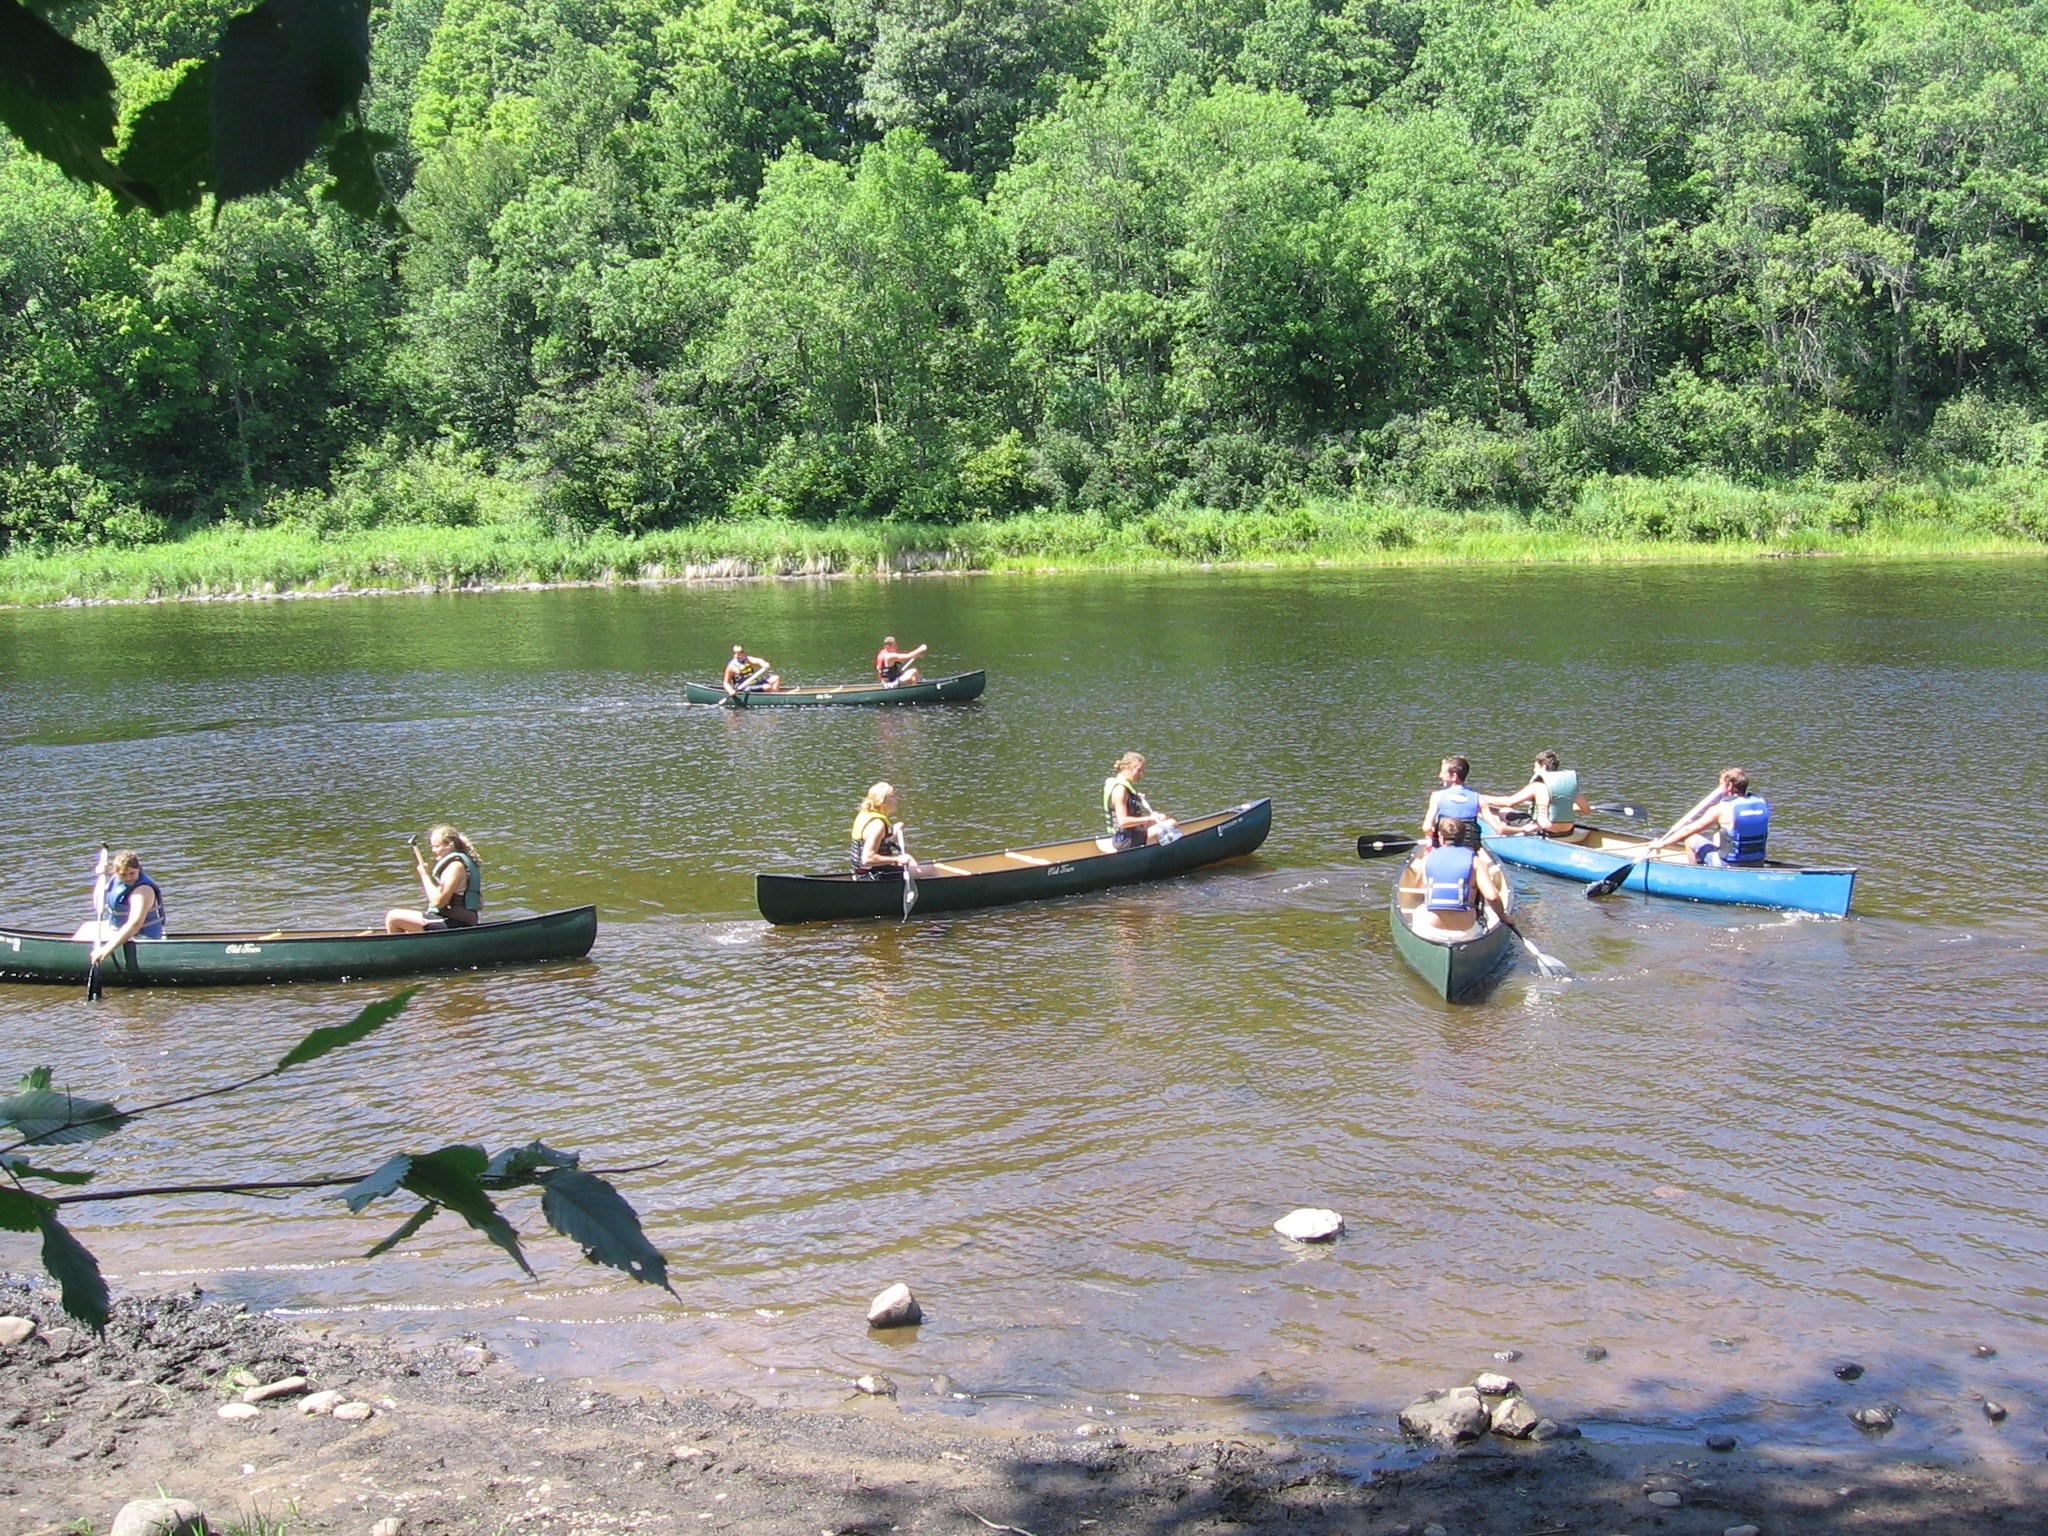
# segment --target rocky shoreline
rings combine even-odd
[[[0,1529],[21,1536],[105,1535],[130,1500],[182,1498],[206,1513],[215,1534],[426,1536],[747,1530],[770,1536],[883,1536],[892,1532],[1066,1536],[1259,1529],[1303,1536],[1345,1532],[1390,1536],[1741,1536],[2041,1529],[2048,1518],[2048,1464],[1942,1465],[1885,1456],[1880,1442],[1862,1457],[1798,1458],[1738,1449],[1719,1455],[1695,1445],[1597,1444],[1565,1434],[1539,1441],[1447,1432],[1435,1460],[1362,1481],[1286,1444],[1217,1433],[1119,1431],[1082,1439],[996,1432],[902,1411],[888,1394],[850,1391],[847,1412],[818,1413],[740,1406],[701,1396],[630,1399],[525,1377],[474,1344],[414,1349],[322,1338],[274,1319],[187,1296],[122,1301],[103,1338],[70,1327],[45,1292],[0,1282],[0,1313],[25,1319],[0,1346]],[[1491,1421],[1522,1397],[1510,1378],[1495,1376],[1416,1403],[1476,1400]]]

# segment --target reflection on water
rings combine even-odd
[[[536,1284],[445,1219],[396,1256],[357,1257],[405,1213],[195,1196],[80,1221],[89,1242],[133,1287],[183,1275],[253,1303],[425,1331],[479,1329],[537,1370],[829,1404],[865,1369],[896,1375],[912,1410],[1241,1420],[1345,1437],[1362,1414],[1521,1350],[1514,1372],[1552,1410],[1675,1424],[1761,1422],[1825,1441],[1850,1436],[1830,1364],[1858,1358],[1882,1395],[1933,1405],[2040,1395],[2048,972],[2038,864],[2048,570],[2024,563],[1874,569],[1792,562],[1722,571],[1442,571],[855,582],[0,614],[9,849],[0,912],[36,927],[76,923],[100,838],[140,846],[187,927],[356,921],[408,895],[404,832],[446,817],[477,839],[499,912],[598,902],[604,923],[590,964],[433,979],[387,1034],[232,1102],[167,1111],[99,1148],[121,1179],[336,1174],[449,1141],[541,1138],[610,1166],[662,1161],[622,1180],[670,1257],[680,1301],[613,1281],[558,1242],[535,1243]],[[1397,961],[1383,931],[1389,863],[1352,858],[1358,832],[1411,826],[1444,751],[1466,751],[1487,787],[1508,787],[1543,745],[1578,763],[1592,791],[1675,815],[1735,760],[1774,798],[1783,846],[1864,868],[1849,922],[1614,898],[1521,874],[1522,921],[1574,978],[1513,971],[1477,1006],[1444,1007]],[[934,921],[771,931],[752,914],[756,869],[837,867],[859,791],[888,777],[927,855],[1037,842],[1094,826],[1108,764],[1136,746],[1158,804],[1184,815],[1273,794],[1276,830],[1257,859],[1159,887]],[[130,1101],[228,1080],[382,993],[349,984],[227,994],[0,990],[12,1061]],[[945,710],[736,712],[678,708],[682,678],[711,675],[735,637],[806,679],[856,678],[885,630],[992,673],[983,702]],[[860,1326],[867,1297],[898,1278],[918,1288],[931,1321],[899,1339]],[[1301,1203],[1343,1210],[1350,1235],[1327,1251],[1290,1248],[1269,1223]],[[1924,1411],[1892,1443],[1959,1443]],[[6,1234],[0,1265],[34,1261]]]

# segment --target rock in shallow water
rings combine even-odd
[[[206,1536],[208,1529],[204,1515],[197,1505],[182,1499],[155,1498],[133,1500],[123,1506],[114,1520],[109,1536]]]
[[[1658,1490],[1647,1495],[1648,1502],[1660,1508],[1679,1508],[1683,1501],[1679,1493],[1669,1490]]]
[[[1895,1404],[1881,1404],[1859,1408],[1850,1414],[1850,1418],[1858,1427],[1870,1432],[1883,1432],[1893,1427],[1899,1410]]]
[[[1475,1377],[1472,1383],[1473,1388],[1483,1395],[1494,1396],[1505,1396],[1516,1393],[1519,1385],[1511,1378],[1501,1373],[1493,1372],[1484,1372]]]
[[[1342,1234],[1345,1229],[1343,1217],[1335,1211],[1321,1208],[1297,1208],[1273,1223],[1274,1230],[1284,1237],[1303,1243],[1311,1243],[1329,1241]]]
[[[889,1328],[915,1325],[922,1320],[921,1306],[906,1284],[898,1283],[890,1286],[873,1299],[868,1310],[867,1320],[870,1327]]]
[[[1411,1404],[1400,1412],[1399,1425],[1404,1434],[1446,1445],[1478,1439],[1490,1427],[1490,1415],[1478,1392],[1470,1387],[1459,1387],[1443,1393],[1430,1395]]]
[[[1854,1362],[1849,1362],[1838,1365],[1833,1372],[1837,1379],[1846,1382],[1852,1382],[1860,1379],[1864,1372],[1864,1367]]]
[[[864,1375],[855,1379],[853,1384],[856,1390],[865,1395],[879,1397],[894,1397],[898,1394],[895,1384],[886,1377],[874,1375]]]
[[[1737,1448],[1738,1443],[1735,1436],[1727,1433],[1715,1433],[1707,1436],[1704,1443],[1708,1449],[1718,1452],[1730,1452]]]
[[[2002,1422],[2009,1414],[2005,1406],[1992,1400],[1986,1399],[1983,1403],[1983,1410],[1987,1419],[1994,1423]]]
[[[1507,1438],[1520,1439],[1529,1437],[1542,1419],[1526,1400],[1517,1395],[1506,1398],[1495,1407],[1492,1413],[1490,1426],[1494,1434]]]

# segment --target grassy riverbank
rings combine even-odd
[[[462,526],[403,524],[348,530],[289,523],[263,528],[215,527],[151,545],[18,552],[0,559],[0,604],[513,585],[946,570],[1036,570],[1218,564],[1385,565],[1468,563],[1672,561],[1727,562],[1774,556],[1833,554],[1877,559],[2048,553],[2048,483],[2028,476],[1987,478],[1969,483],[1878,482],[1818,487],[1754,488],[1713,481],[1604,480],[1589,486],[1566,514],[1491,509],[1450,510],[1365,498],[1247,514],[1175,509],[1124,517],[1080,513],[944,525],[869,520],[821,524],[771,520],[713,521],[640,535],[563,534],[523,521]]]

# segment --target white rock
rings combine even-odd
[[[1282,1236],[1298,1242],[1308,1243],[1329,1241],[1342,1234],[1345,1229],[1342,1216],[1333,1210],[1318,1208],[1297,1208],[1273,1223],[1273,1229]]]
[[[226,1379],[229,1386],[237,1388],[252,1388],[261,1384],[259,1376],[246,1368],[238,1367],[230,1371]]]
[[[130,1501],[116,1514],[109,1536],[205,1536],[208,1529],[203,1513],[197,1505],[182,1499],[155,1498]]]
[[[1527,1400],[1519,1396],[1505,1397],[1493,1410],[1490,1423],[1493,1433],[1504,1438],[1520,1439],[1530,1436],[1541,1418]]]
[[[879,1397],[895,1397],[898,1393],[894,1383],[885,1377],[873,1375],[864,1375],[854,1380],[854,1387],[862,1394]]]
[[[253,1405],[240,1402],[222,1404],[217,1410],[217,1416],[225,1420],[244,1421],[256,1418],[260,1415],[260,1409]]]
[[[352,1422],[367,1421],[375,1416],[376,1411],[368,1402],[354,1401],[336,1406],[332,1411],[332,1417],[339,1421]]]
[[[1679,1493],[1669,1490],[1660,1490],[1650,1493],[1647,1497],[1649,1503],[1661,1508],[1676,1508],[1682,1504],[1682,1497]]]
[[[1754,1525],[1745,1524],[1726,1528],[1722,1536],[1760,1536],[1760,1528]]]
[[[399,1517],[393,1516],[383,1518],[374,1523],[370,1531],[370,1536],[403,1536],[405,1522]]]
[[[1494,1396],[1506,1396],[1518,1392],[1518,1384],[1511,1378],[1498,1372],[1486,1372],[1476,1376],[1472,1384],[1475,1389],[1483,1395]]]
[[[299,1413],[309,1415],[329,1414],[348,1400],[344,1392],[329,1389],[308,1394],[295,1405]]]
[[[922,1308],[906,1283],[898,1283],[890,1286],[874,1298],[868,1310],[867,1321],[871,1327],[888,1328],[914,1325],[922,1321]]]
[[[305,1392],[309,1384],[305,1376],[293,1375],[268,1384],[249,1387],[242,1394],[242,1402],[254,1404],[278,1398],[296,1395]]]
[[[0,1317],[0,1348],[12,1349],[26,1342],[35,1336],[38,1327],[31,1319],[15,1316]]]
[[[1448,1536],[1447,1528],[1440,1524],[1431,1523],[1423,1528],[1423,1536]]]

